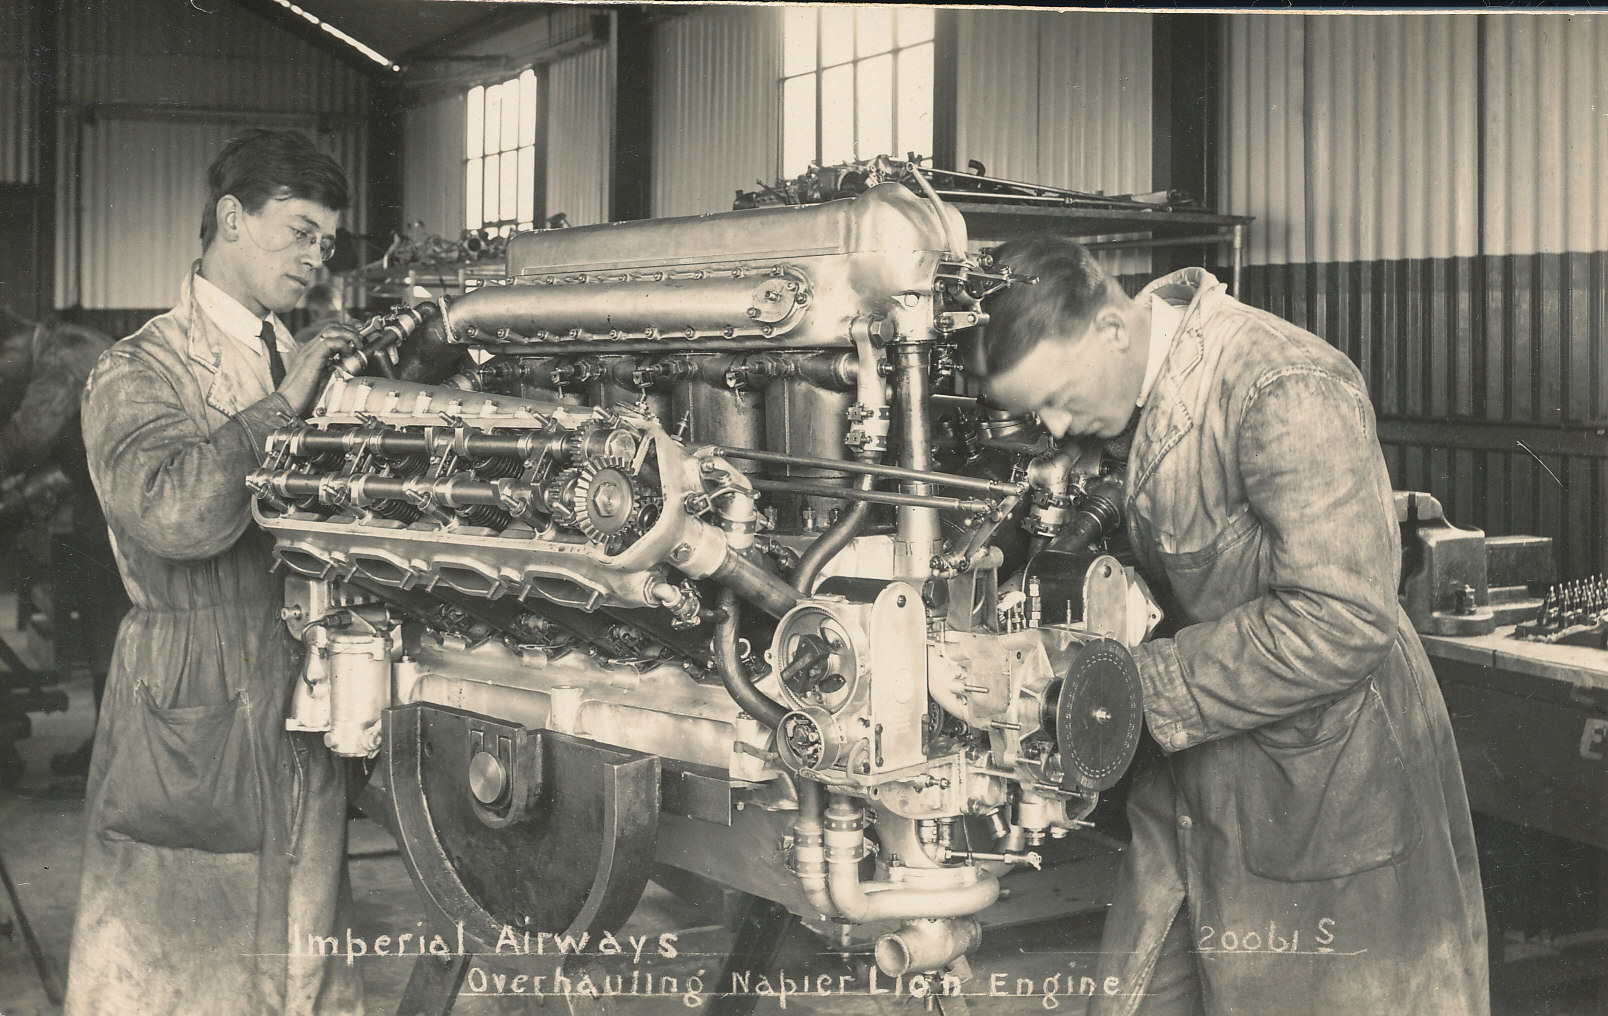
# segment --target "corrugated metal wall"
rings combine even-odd
[[[1152,43],[1150,14],[971,10],[954,12],[958,22],[957,102],[957,154],[959,161],[981,160],[992,175],[1082,190],[1140,194],[1151,189],[1152,142],[1151,133]]]
[[[75,290],[86,308],[157,307],[170,305],[177,298],[180,276],[199,254],[199,220],[206,197],[204,171],[221,146],[243,125],[109,121],[83,131],[84,146],[80,162],[82,254]]]
[[[234,4],[197,5],[139,0],[79,0],[61,5],[63,44],[63,102],[113,101],[331,113],[361,113],[367,109],[367,78],[345,63]]]
[[[1241,15],[1228,20],[1225,65],[1222,210],[1255,216],[1248,253],[1251,264],[1469,255],[1477,251],[1478,153],[1477,19],[1457,15],[1329,16]]]
[[[1608,15],[1552,13],[1533,15],[1492,15],[1481,17],[1484,44],[1477,64],[1484,79],[1484,214],[1486,254],[1608,250]]]
[[[261,124],[247,119],[206,122],[107,119],[74,131],[72,175],[64,175],[65,188],[79,213],[63,223],[58,235],[63,242],[58,261],[58,305],[91,308],[164,308],[177,298],[182,274],[200,254],[199,225],[206,196],[205,170],[227,141],[241,130]],[[342,223],[357,232],[363,232],[362,181],[366,173],[366,144],[361,128],[317,137],[321,147],[347,170],[355,201],[342,217]],[[311,118],[295,126],[313,134],[317,121]]]
[[[1039,181],[1038,112],[1041,81],[1038,35],[1045,17],[1036,11],[955,11],[957,26],[956,108],[956,156],[961,167],[974,158],[983,163],[990,176]]]
[[[1298,16],[1250,13],[1228,19],[1225,70],[1223,209],[1257,216],[1249,249],[1251,263],[1289,263],[1599,250],[1608,246],[1608,21],[1601,14],[1548,13],[1503,15]]]
[[[982,162],[990,175],[1082,190],[1116,194],[1149,192],[1152,188],[1152,25],[1151,14],[969,10],[953,12],[958,24],[957,96],[957,158],[961,166],[974,159]],[[1118,274],[1145,273],[1151,263],[1146,253],[1103,253],[1105,267]]]
[[[752,189],[756,180],[771,182],[778,176],[778,91],[781,72],[780,9],[736,6],[706,9],[658,24],[653,47],[655,64],[652,210],[659,217],[729,210],[736,190]]]
[[[543,217],[563,211],[573,226],[607,221],[613,89],[609,47],[596,46],[546,63],[545,85],[548,120],[545,209],[537,209]],[[465,224],[465,95],[476,79],[464,78],[461,89],[423,101],[404,112],[403,221],[422,221],[427,232],[456,239]],[[587,20],[562,11],[538,20],[538,26],[510,33],[510,46],[523,50],[552,37],[554,32],[574,33],[587,28]],[[488,43],[476,49],[482,55],[500,55],[515,61],[479,83],[504,80],[522,68],[513,52],[495,53]]]
[[[0,183],[35,183],[37,167],[34,149],[39,105],[37,89],[33,81],[38,69],[38,51],[42,43],[36,5],[32,0],[0,0]]]
[[[1246,258],[1251,263],[1302,261],[1308,258],[1305,192],[1304,43],[1306,19],[1282,15],[1248,15],[1231,18],[1225,30],[1223,106],[1219,144],[1222,187],[1216,209],[1228,213],[1254,216]]]
[[[1608,251],[1583,253],[1411,259],[1254,266],[1246,271],[1244,298],[1330,340],[1361,366],[1380,417],[1380,432],[1397,490],[1427,490],[1439,497],[1452,520],[1496,533],[1533,533],[1556,538],[1560,567],[1576,577],[1608,567],[1608,442],[1601,434],[1608,425],[1608,310]]]
[[[332,128],[318,139],[346,168],[352,183],[352,205],[342,221],[359,233],[365,229],[367,135],[359,120],[368,110],[369,80],[351,67],[235,5],[224,5],[211,14],[191,5],[88,0],[62,7],[60,172],[63,185],[58,188],[57,306],[165,308],[177,295],[178,274],[199,252],[198,233],[204,171],[224,140],[240,127],[267,124],[296,126],[313,133],[322,122]],[[184,109],[185,118],[143,111],[115,113],[86,122],[84,112],[95,103]],[[207,110],[261,111],[262,115],[198,113]]]
[[[1396,486],[1434,492],[1455,520],[1496,533],[1536,533],[1555,537],[1564,574],[1608,570],[1608,443],[1600,435],[1608,423],[1608,194],[1608,22],[1603,15],[1548,12],[1534,15],[1236,16],[1226,25],[1223,209],[1255,215],[1245,298],[1316,332],[1343,349],[1363,370],[1380,415],[1381,433]]]
[[[458,94],[445,96],[405,112],[403,134],[403,219],[405,223],[422,222],[425,230],[445,237],[459,237],[465,224],[465,138],[466,126],[465,95]]]
[[[564,213],[571,225],[578,226],[607,221],[610,184],[609,168],[613,98],[612,78],[608,50],[599,48],[559,60],[549,66],[547,75],[549,124],[545,215]]]

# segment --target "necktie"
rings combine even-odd
[[[275,333],[270,320],[264,319],[260,334],[260,338],[267,352],[273,389],[277,390],[284,378],[286,372],[283,360],[279,352]]]

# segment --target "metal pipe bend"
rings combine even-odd
[[[868,888],[858,877],[864,826],[864,807],[845,795],[833,793],[826,812],[823,833],[827,871],[827,891],[834,906],[843,918],[856,923],[970,916],[995,903],[1001,890],[996,876],[980,868],[946,869],[957,873],[966,869],[976,874],[971,883],[929,886],[878,884]]]

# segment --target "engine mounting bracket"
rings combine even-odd
[[[492,952],[505,931],[573,935],[617,930],[636,907],[653,866],[659,815],[660,758],[548,730],[535,730],[438,705],[416,703],[384,711],[384,758],[393,827],[405,862],[440,927],[461,927],[466,950]]]

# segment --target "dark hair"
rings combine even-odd
[[[1112,283],[1088,250],[1074,240],[1055,234],[1038,234],[1011,240],[994,251],[994,264],[1008,266],[1019,281],[986,299],[983,306],[991,318],[976,338],[968,356],[970,368],[986,379],[1011,369],[1047,336],[1080,336],[1098,311],[1112,300]]]
[[[247,129],[229,141],[208,169],[208,198],[203,210],[200,234],[203,249],[209,247],[217,232],[216,205],[224,195],[236,196],[249,214],[257,214],[270,199],[285,197],[306,199],[338,212],[349,207],[348,183],[344,170],[332,158],[317,149],[314,140],[297,130]]]

